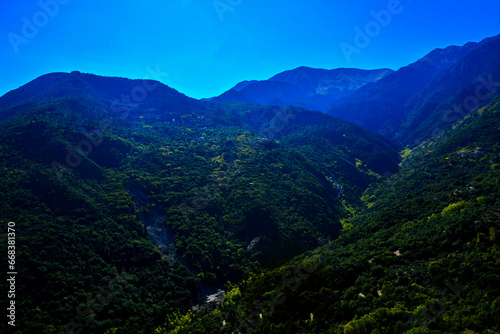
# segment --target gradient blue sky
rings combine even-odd
[[[374,19],[370,13],[387,9],[394,0],[355,0],[345,1],[323,0],[295,1],[273,0],[123,0],[119,1],[75,0],[23,0],[0,3],[0,96],[46,73],[77,71],[102,75],[135,78],[148,78],[148,67],[169,74],[161,78],[162,82],[189,96],[198,98],[218,95],[243,80],[266,79],[282,71],[302,66],[322,68],[354,67],[363,69],[386,68],[397,69],[417,60],[435,48],[463,44],[500,34],[500,0],[479,0],[473,1],[399,0],[398,14],[392,14],[390,22],[380,29],[371,31],[370,41],[358,49],[359,53],[353,53],[349,62],[339,46],[342,42],[354,46],[355,28],[363,29]],[[44,13],[40,3],[53,3],[49,15]],[[25,27],[26,22],[39,24],[38,31],[31,31]]]

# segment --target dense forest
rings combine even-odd
[[[296,257],[285,264],[251,275],[241,282],[229,285],[230,290],[220,307],[205,315],[189,313],[169,315],[165,325],[157,329],[156,333],[421,333],[497,333],[500,328],[500,297],[497,289],[500,278],[499,254],[500,210],[499,184],[500,98],[463,120],[436,142],[426,142],[408,153],[401,171],[384,182],[370,187],[363,196],[364,209],[359,209],[354,216],[346,220],[342,235],[334,240],[320,238],[316,249]]]
[[[318,239],[336,238],[370,183],[382,180],[386,172],[397,172],[399,159],[396,146],[380,136],[369,133],[356,126],[320,113],[298,108],[243,105],[227,106],[192,100],[159,83],[93,76],[76,72],[69,74],[53,74],[42,77],[3,97],[0,161],[2,172],[0,212],[16,225],[18,276],[17,333],[91,332],[96,333],[150,333],[174,312],[184,312],[203,301],[209,292],[226,289],[227,282],[237,282],[316,247]],[[149,87],[148,98],[136,104],[112,100],[122,92],[131,92],[138,87]]]

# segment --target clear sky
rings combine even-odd
[[[152,72],[161,72],[157,79],[189,96],[198,98],[218,95],[243,80],[266,79],[282,71],[302,66],[331,69],[342,67],[353,67],[366,69],[383,68],[397,69],[417,60],[435,48],[463,44],[500,34],[500,0],[446,0],[310,0],[306,1],[282,0],[107,0],[21,0],[0,2],[0,96],[46,73],[78,71],[101,75],[134,78],[149,78]]]

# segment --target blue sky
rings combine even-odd
[[[282,71],[302,66],[325,68],[353,67],[366,69],[383,68],[397,69],[417,60],[435,48],[463,44],[500,34],[500,0],[453,1],[417,0],[353,0],[347,1],[319,0],[300,1],[228,0],[128,0],[114,1],[80,0],[24,0],[0,3],[0,96],[46,73],[77,71],[101,75],[134,78],[154,78],[156,71],[157,79],[189,96],[198,98],[218,95],[243,80],[266,79]]]

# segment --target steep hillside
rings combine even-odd
[[[411,107],[408,103],[415,95],[425,88],[427,84],[452,66],[471,51],[478,47],[477,43],[469,43],[461,47],[453,46],[443,49],[436,49],[423,58],[416,62],[400,69],[376,83],[363,87],[344,99],[339,101],[333,108],[329,110],[328,114],[353,122],[365,128],[382,134],[387,137],[392,138],[408,115]]]
[[[400,145],[414,147],[425,141],[437,138],[443,131],[448,129],[465,116],[486,104],[499,93],[500,63],[499,53],[500,47],[500,36],[486,39],[479,43],[469,43],[461,47],[452,46],[442,50],[435,50],[417,62],[405,67],[373,84],[365,86],[339,102],[335,107],[328,111],[329,114],[349,121],[393,139]]]
[[[446,139],[440,142],[428,142],[407,153],[402,171],[383,183],[367,191],[364,198],[367,207],[348,222],[348,227],[336,241],[319,239],[317,249],[297,257],[286,264],[260,274],[253,275],[241,283],[232,285],[221,307],[206,315],[171,315],[158,333],[232,332],[257,333],[497,333],[499,328],[500,298],[498,294],[498,283],[500,279],[499,247],[500,215],[500,175],[498,166],[500,161],[500,99],[496,99],[487,106],[460,121],[446,133]]]
[[[363,71],[354,69],[320,70],[303,67],[281,73],[266,81],[246,81],[239,84],[233,89],[212,100],[219,103],[239,102],[280,106],[291,105],[323,111],[330,115],[355,123],[363,128],[380,134],[395,141],[399,147],[414,147],[425,141],[437,138],[442,132],[452,126],[457,121],[486,104],[499,93],[500,63],[499,55],[500,35],[475,43],[468,43],[462,46],[454,46],[434,50],[421,59],[395,72],[388,70]]]
[[[400,158],[396,151],[398,147],[378,134],[368,132],[353,124],[321,113],[293,107],[274,108],[264,107],[255,107],[250,109],[246,106],[232,106],[241,112],[248,129],[258,133],[267,139],[275,139],[285,146],[293,147],[319,164],[326,175],[341,188],[345,199],[350,202],[358,202],[361,195],[370,183],[397,172]]]
[[[500,95],[500,35],[481,42],[479,46],[455,64],[428,83],[425,88],[408,102],[410,113],[394,136],[397,141],[407,144],[419,143],[439,134],[440,130],[447,129],[461,119],[488,103],[494,97]]]

